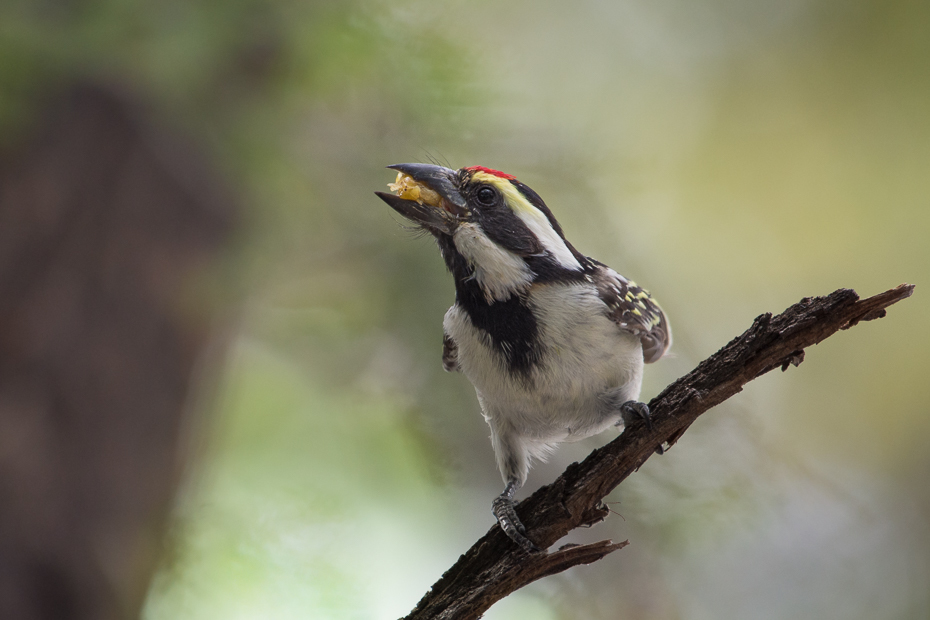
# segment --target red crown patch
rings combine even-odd
[[[481,172],[495,176],[503,179],[510,180],[514,180],[517,178],[512,175],[504,173],[500,171],[481,166],[474,166],[470,167],[467,167],[464,169],[473,172]]]

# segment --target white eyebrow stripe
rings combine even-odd
[[[544,213],[540,211],[532,205],[528,205],[532,211],[527,211],[523,209],[515,210],[517,215],[537,238],[545,249],[551,253],[561,266],[574,270],[581,270],[582,266],[566,245],[564,241],[552,227]]]
[[[476,172],[471,179],[495,186],[502,194],[506,202],[514,212],[537,238],[545,250],[549,252],[563,268],[580,271],[582,266],[561,237],[554,229],[545,214],[526,199],[524,195],[508,180],[482,172]]]

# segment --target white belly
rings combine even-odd
[[[606,316],[606,308],[597,295],[593,286],[585,284],[534,285],[528,297],[536,317],[541,341],[546,343],[539,363],[532,367],[528,378],[510,373],[503,355],[492,348],[487,333],[475,328],[464,310],[454,305],[445,316],[444,328],[457,344],[459,366],[476,388],[485,418],[496,433],[520,436],[530,444],[539,444],[535,456],[541,456],[549,444],[580,439],[599,432],[620,421],[619,413],[606,402],[605,393],[615,390],[621,395],[620,402],[638,398],[642,379],[643,357],[639,338],[622,330]]]

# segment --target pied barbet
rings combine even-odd
[[[506,487],[492,505],[493,513],[508,536],[528,552],[539,552],[515,513],[513,497],[526,480],[532,459],[544,459],[558,443],[583,439],[613,426],[626,426],[638,418],[650,424],[648,407],[639,401],[644,364],[658,361],[671,346],[671,329],[663,311],[645,290],[602,263],[582,255],[565,239],[560,225],[538,194],[509,174],[478,166],[454,170],[429,164],[400,164],[387,167],[398,171],[397,180],[388,186],[394,193],[376,192],[391,208],[434,236],[456,286],[455,304],[445,314],[442,363],[446,371],[462,371],[475,387],[483,415],[491,429],[491,443]]]

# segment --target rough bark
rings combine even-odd
[[[0,163],[0,618],[15,620],[119,619],[137,617],[159,550],[159,542],[179,475],[192,376],[209,339],[211,314],[219,308],[196,285],[207,283],[203,268],[216,258],[232,224],[231,206],[188,146],[152,121],[146,110],[108,89],[82,85],[55,101],[14,149],[6,150]]]
[[[653,419],[652,430],[641,424],[632,426],[607,445],[592,452],[582,463],[572,463],[556,481],[543,487],[518,505],[517,511],[531,539],[545,549],[577,527],[589,526],[604,519],[609,512],[602,500],[653,454],[658,446],[674,444],[698,416],[742,390],[746,383],[778,367],[783,371],[804,361],[804,349],[858,323],[885,316],[885,308],[911,295],[913,285],[902,285],[861,301],[854,290],[842,289],[824,297],[806,298],[775,317],[768,313],[758,317],[750,328],[697,366],[693,371],[671,384],[649,403]],[[406,619],[464,620],[478,618],[495,602],[527,584],[576,565],[594,562],[628,543],[604,541],[586,545],[567,545],[551,553],[525,554],[495,525],[450,568],[421,600]]]

